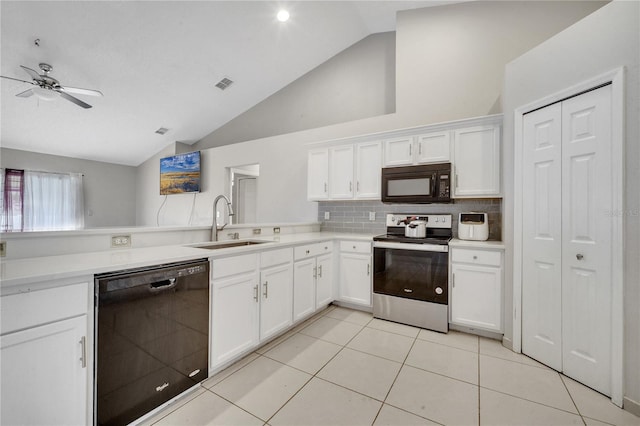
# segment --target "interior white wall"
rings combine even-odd
[[[533,1],[476,1],[400,12],[397,17],[396,111],[407,123],[428,124],[497,113],[502,112],[501,101],[504,66],[510,61],[600,7],[607,2]]]
[[[507,246],[505,275],[506,279],[505,294],[505,337],[509,338],[513,335],[512,310],[512,269],[513,259],[514,187],[513,183],[514,129],[513,111],[517,108],[622,66],[626,68],[625,106],[626,110],[625,139],[625,209],[620,213],[625,219],[624,298],[624,356],[625,398],[640,403],[640,314],[640,167],[640,128],[640,3],[636,1],[614,1],[508,64],[505,71],[504,126],[503,138],[504,159],[504,227],[503,238]]]
[[[0,148],[0,167],[67,173],[84,173],[83,179],[85,203],[85,227],[90,228],[112,226],[131,226],[135,224],[136,195],[136,167],[93,161],[5,148]]]
[[[294,143],[288,138],[279,138],[262,141],[254,141],[201,150],[202,179],[201,192],[197,194],[186,194],[170,195],[166,197],[159,195],[159,161],[162,157],[173,154],[175,150],[174,146],[168,147],[138,167],[138,193],[137,226],[186,226],[211,225],[213,221],[213,202],[216,196],[222,194],[229,196],[229,177],[228,168],[252,164],[260,164],[260,177],[258,181],[257,214],[260,223],[286,223],[315,221],[317,217],[317,203],[306,201],[306,173],[307,147],[302,144]],[[218,224],[225,223],[222,216]]]

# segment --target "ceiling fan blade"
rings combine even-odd
[[[92,106],[68,94],[63,91],[58,91],[61,97],[69,101],[74,103],[79,106],[85,108],[85,109],[92,108]]]
[[[20,93],[16,94],[17,97],[29,97],[33,95],[34,94],[33,89],[29,89],[25,91]]]
[[[42,77],[34,70],[25,66],[21,65],[22,68],[31,76],[33,80],[37,81],[41,81],[42,79]]]
[[[59,88],[66,93],[71,93],[75,94],[93,96],[97,96],[101,97],[103,96],[102,92],[96,90],[79,88],[71,87],[67,86],[63,86]]]
[[[0,78],[3,78],[20,82],[31,84],[36,84],[31,81],[28,81],[11,77],[4,76],[0,76]]]

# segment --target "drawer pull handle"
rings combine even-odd
[[[370,265],[368,262],[367,267],[367,276],[371,275],[370,274]]]
[[[268,297],[268,281],[265,281],[264,286],[264,292],[263,294],[266,300]]]
[[[81,357],[80,359],[82,368],[86,368],[87,365],[86,360],[87,356],[86,349],[86,336],[82,336],[79,342],[81,346]]]
[[[258,301],[258,287],[257,283],[254,287],[254,299],[257,303]]]
[[[322,278],[322,266],[321,264],[318,268],[318,277],[321,278]]]

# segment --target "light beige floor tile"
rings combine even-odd
[[[524,364],[537,367],[551,370],[550,368],[525,355],[513,352],[513,351],[503,346],[501,342],[497,340],[480,337],[479,344],[479,352],[483,354]]]
[[[581,415],[589,418],[616,425],[640,425],[640,418],[614,405],[609,398],[563,375],[562,379],[566,385]]]
[[[205,392],[207,392],[205,388],[199,387],[182,396],[157,413],[136,424],[139,426],[148,426],[153,424],[159,421],[168,415],[172,412],[183,406],[198,396]]]
[[[363,327],[363,326],[348,322],[339,320],[325,316],[319,319],[300,331],[300,333],[340,345],[346,345]]]
[[[320,379],[314,378],[281,409],[268,423],[275,426],[286,425],[298,426],[303,425],[371,425],[382,403],[375,400]]]
[[[611,426],[611,424],[609,423],[602,422],[597,420],[586,417],[583,417],[584,423],[585,421],[586,426]]]
[[[412,346],[414,339],[404,336],[366,327],[348,343],[347,347],[388,359],[399,362],[403,362]]]
[[[259,357],[259,355],[255,353],[251,353],[235,363],[206,380],[201,383],[202,386],[208,389],[212,387],[240,369],[245,366]]]
[[[480,423],[483,425],[527,425],[536,426],[551,425],[583,425],[582,419],[579,415],[570,413],[543,405],[500,393],[488,389],[480,388]]]
[[[297,333],[290,338],[265,353],[265,356],[281,362],[314,375],[319,370],[343,348],[341,346],[312,337]]]
[[[439,423],[450,425],[473,425],[478,424],[478,387],[470,384],[405,365],[396,380],[387,399],[386,403],[403,409]]]
[[[332,318],[349,322],[364,326],[370,322],[373,318],[371,313],[339,307],[336,308],[327,312],[325,316]]]
[[[395,379],[397,374],[401,367],[400,363],[395,362],[360,352],[345,348],[322,369],[316,376],[379,400],[384,400]]]
[[[212,391],[237,405],[263,420],[267,420],[309,380],[311,376],[298,370],[264,357],[260,357],[228,378],[211,388]]]
[[[396,426],[400,425],[404,426],[423,425],[436,425],[438,424],[410,413],[386,404],[383,405],[373,425],[382,426]]]
[[[451,330],[446,334],[428,330],[421,329],[418,335],[418,339],[425,340],[470,351],[474,352],[478,352],[478,336]]]
[[[208,391],[205,392],[187,403],[159,421],[156,425],[166,426],[173,425],[179,426],[196,425],[263,425],[263,421]]]
[[[297,333],[296,331],[291,330],[277,337],[266,344],[262,346],[254,351],[259,354],[263,354],[267,352],[276,346],[280,344]]]
[[[456,348],[427,341],[417,340],[413,346],[405,363],[409,365],[473,384],[478,384],[478,354],[472,352]]]
[[[577,414],[576,409],[558,373],[552,370],[544,369],[480,354],[480,386],[539,403]]]
[[[367,327],[389,332],[413,338],[416,338],[421,329],[416,327],[411,326],[397,323],[376,318],[373,318],[373,320],[367,324]]]

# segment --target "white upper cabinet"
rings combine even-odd
[[[381,195],[381,179],[382,153],[381,142],[371,142],[369,143],[361,143],[356,146],[356,168],[355,172],[356,176],[356,188],[355,199],[380,199]]]
[[[388,139],[384,141],[384,166],[389,167],[422,164],[450,162],[451,131],[441,131],[439,132],[432,132],[411,136],[398,138]]]
[[[415,154],[416,162],[420,164],[448,162],[450,161],[451,140],[451,131],[444,131],[442,132],[435,132],[418,135],[415,140],[417,148]]]
[[[330,174],[329,185],[330,189],[329,194],[330,199],[349,199],[353,198],[354,192],[354,149],[353,145],[346,145],[333,147],[329,149],[330,157]]]
[[[453,161],[454,169],[454,183],[453,198],[468,198],[500,197],[500,135],[501,127],[497,125],[484,125],[454,130],[454,157]]]
[[[309,151],[308,156],[308,164],[307,195],[309,200],[325,200],[329,198],[328,188],[329,172],[329,153],[328,149],[318,149]]]
[[[412,136],[406,137],[389,139],[384,141],[384,163],[385,167],[410,165],[414,163],[413,156],[413,151],[414,137]]]

